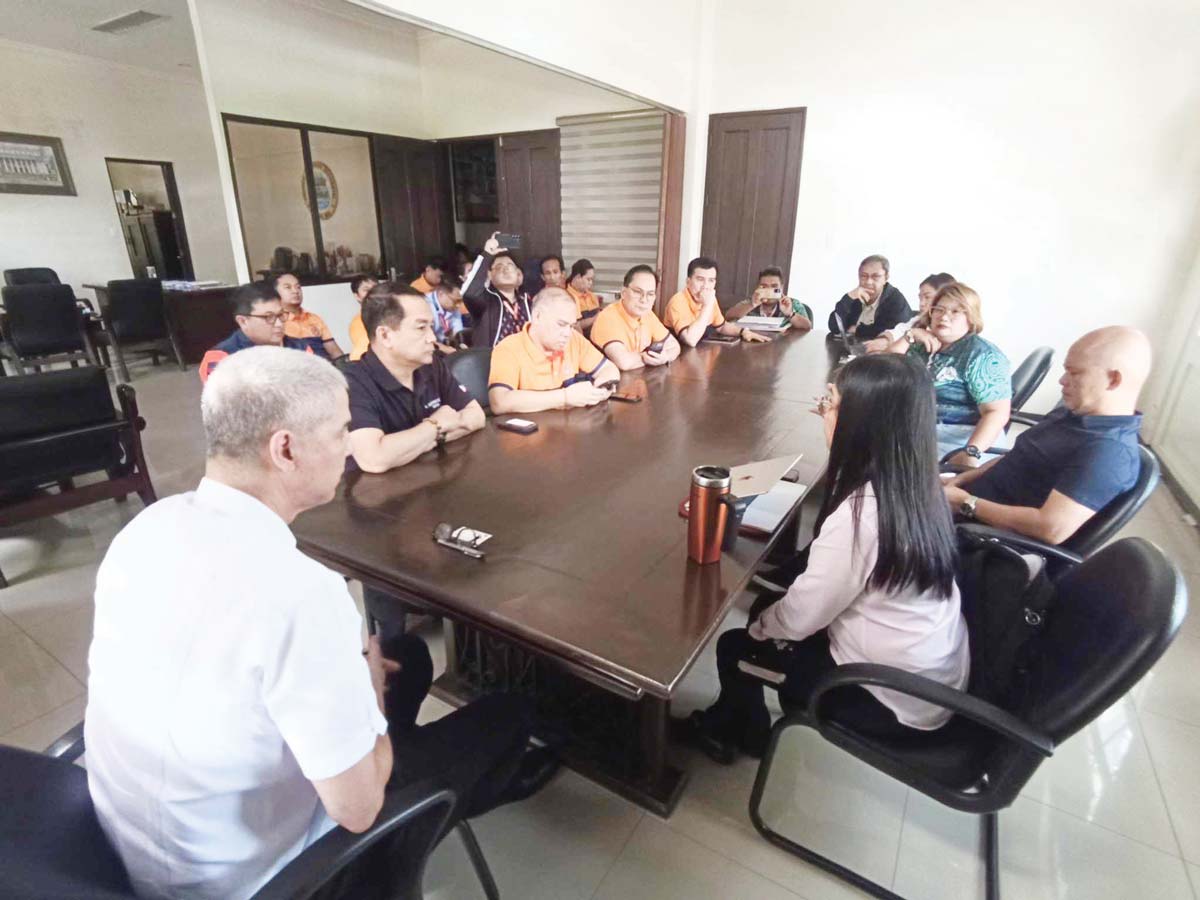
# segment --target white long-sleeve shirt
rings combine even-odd
[[[755,639],[801,640],[827,627],[832,658],[839,664],[866,662],[890,665],[963,690],[969,675],[969,648],[957,584],[948,598],[910,587],[886,593],[866,586],[878,554],[878,507],[870,485],[863,489],[857,538],[855,542],[852,499],[848,498],[829,515],[811,546],[807,570],[795,580],[784,597],[765,611],[749,631]],[[866,688],[894,713],[901,724],[930,731],[943,725],[952,714],[940,707],[884,688]]]

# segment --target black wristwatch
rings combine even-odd
[[[964,449],[967,456],[977,460],[982,458],[982,452],[976,445],[970,444]]]

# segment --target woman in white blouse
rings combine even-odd
[[[927,370],[913,359],[885,353],[857,358],[841,369],[820,408],[830,452],[826,498],[808,554],[808,564],[783,597],[764,609],[748,628],[726,631],[719,640],[717,651],[721,691],[715,704],[683,721],[684,733],[718,762],[732,762],[738,749],[757,757],[764,751],[771,723],[760,680],[739,669],[742,660],[785,676],[776,689],[790,704],[805,704],[817,679],[837,665],[858,662],[887,664],[962,690],[970,674],[968,642],[955,576],[956,554],[954,530],[936,470],[935,395]],[[943,708],[884,689],[851,687],[835,695],[839,719],[867,733],[887,737],[940,728],[950,716]]]

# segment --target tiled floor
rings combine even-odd
[[[1200,615],[1193,615],[1162,662],[1129,695],[1057,751],[1000,819],[1004,894],[1009,898],[1200,899]],[[665,898],[806,898],[812,900],[861,896],[852,889],[766,843],[753,831],[745,811],[756,765],[747,759],[725,768],[681,749],[692,778],[675,814],[664,822],[567,770],[546,791],[524,804],[496,811],[478,822],[477,831],[505,897],[551,900]],[[0,742],[41,749],[83,716],[94,572],[110,539],[141,507],[134,498],[124,505],[106,503],[16,529],[0,530],[0,565],[13,583],[0,593]],[[969,898],[983,895],[976,823],[880,776],[807,733],[794,730],[779,751],[787,760],[773,780],[765,813],[776,827],[914,898]],[[147,452],[160,496],[193,487],[203,467],[195,373],[143,367],[133,373],[143,413],[148,420]],[[1159,543],[1185,571],[1193,596],[1200,599],[1200,539],[1162,488],[1127,531]],[[456,837],[439,847],[426,876],[427,895],[441,899],[482,897]],[[711,647],[684,684],[676,708],[684,710],[709,703],[718,689]],[[431,698],[422,715],[434,718],[446,709]],[[441,640],[432,629],[428,636],[436,652]]]

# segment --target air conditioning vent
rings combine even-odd
[[[119,34],[169,17],[143,10],[135,10],[135,11],[119,16],[94,26],[91,30],[111,34]]]

